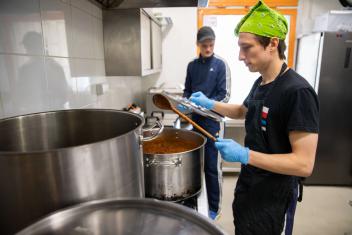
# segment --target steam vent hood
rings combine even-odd
[[[168,7],[206,7],[208,2],[208,0],[90,0],[97,3],[105,9],[118,9],[139,8],[147,8]]]

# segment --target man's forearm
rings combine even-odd
[[[255,166],[262,169],[268,170],[268,171],[281,174],[298,176],[303,177],[307,177],[311,174],[314,164],[314,157],[313,162],[309,162],[309,158],[302,156],[297,156],[299,155],[294,153],[282,154],[266,154],[250,150],[249,155],[249,160],[248,164]]]
[[[216,112],[217,112],[224,116],[234,119],[244,119],[245,115],[245,111],[242,109],[242,105],[230,104],[229,103],[215,102],[213,110]]]

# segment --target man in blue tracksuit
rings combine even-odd
[[[205,27],[200,28],[197,34],[197,45],[200,51],[200,56],[192,61],[188,64],[186,82],[183,96],[189,98],[192,93],[200,91],[204,93],[208,97],[214,100],[224,102],[228,102],[230,97],[230,71],[225,61],[214,54],[215,32],[209,27],[205,26]],[[220,212],[221,196],[222,173],[220,163],[222,158],[218,157],[218,152],[212,140],[208,138],[205,148],[204,167],[207,191],[209,208],[209,217],[215,219]],[[192,114],[192,119],[202,127],[214,136],[218,136],[220,128],[220,124],[217,122],[196,114]]]

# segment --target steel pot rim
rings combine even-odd
[[[147,206],[158,208],[163,204],[167,207],[168,211],[174,215],[179,215],[187,216],[183,218],[197,218],[197,225],[200,226],[206,224],[211,224],[212,227],[219,232],[225,235],[226,234],[223,229],[207,217],[189,208],[167,201],[163,201],[151,198],[138,198],[126,197],[122,197],[117,199],[105,199],[90,201],[82,203],[69,207],[55,211],[38,220],[32,224],[16,233],[18,235],[24,235],[33,230],[34,232],[39,230],[51,221],[55,219],[59,219],[63,217],[78,214],[80,210],[87,210],[97,208],[100,206],[108,205],[116,203],[120,203],[124,205],[133,203],[136,204],[136,203],[142,206],[146,201],[149,205]]]
[[[89,111],[99,111],[108,112],[125,113],[138,118],[141,120],[141,123],[133,129],[121,135],[111,138],[109,138],[91,143],[84,144],[66,147],[57,148],[53,149],[40,150],[28,151],[1,151],[0,149],[0,157],[3,155],[7,156],[14,155],[42,154],[43,153],[55,153],[72,149],[77,148],[84,148],[93,145],[116,140],[121,138],[133,132],[137,129],[142,127],[144,125],[145,121],[143,117],[137,114],[130,112],[121,110],[113,109],[66,109],[64,110],[57,110],[38,112],[20,115],[15,116],[2,119],[0,119],[0,123],[13,119],[37,115],[54,113],[65,112],[84,111],[82,112]]]

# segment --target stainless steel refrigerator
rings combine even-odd
[[[315,166],[312,176],[305,179],[305,184],[314,185],[352,185],[352,57],[352,32],[340,33],[342,32],[325,32],[321,33],[315,33],[301,37],[298,42],[296,61],[296,71],[308,80],[318,93],[320,104],[320,131]]]

